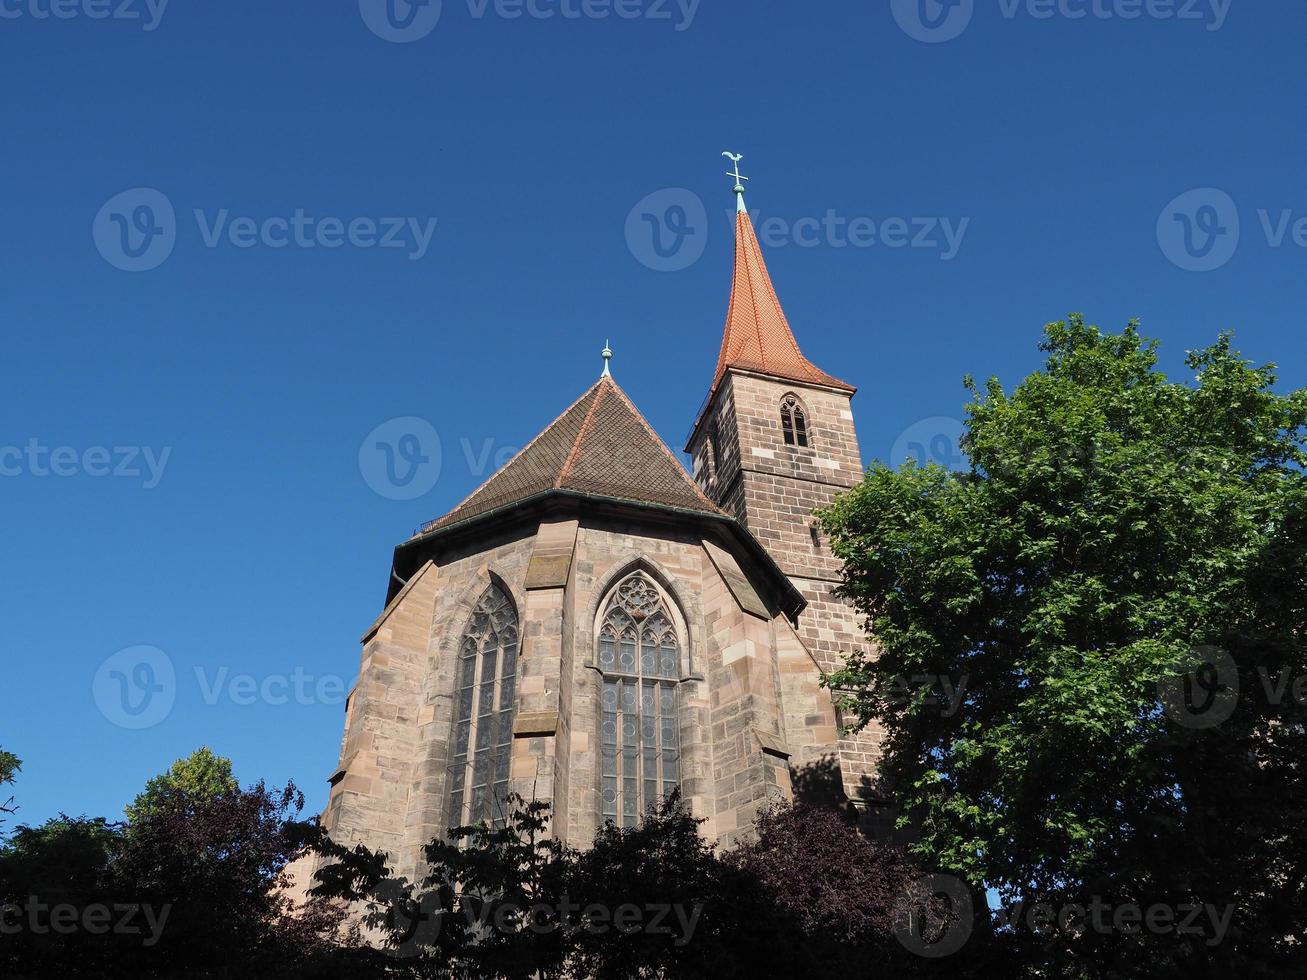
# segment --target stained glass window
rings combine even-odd
[[[671,793],[679,783],[679,731],[676,687],[680,679],[680,653],[675,629],[659,591],[638,572],[620,582],[602,618],[598,641],[598,665],[603,675],[600,746],[602,819],[626,826],[634,826],[643,810]]]
[[[462,639],[457,674],[446,825],[457,826],[486,821],[494,825],[502,822],[508,793],[518,649],[518,617],[512,601],[497,585],[492,585],[482,594]]]

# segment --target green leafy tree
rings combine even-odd
[[[0,750],[0,787],[12,784],[15,780],[16,774],[21,770],[21,760],[16,756],[8,751]],[[11,795],[0,804],[0,814],[11,814],[15,813],[14,799]],[[1,827],[4,821],[0,820]]]
[[[238,789],[239,785],[232,772],[232,764],[229,759],[215,755],[208,747],[202,747],[186,757],[175,761],[166,773],[150,778],[145,788],[125,810],[130,822],[134,824],[156,811],[164,798],[173,799],[178,794],[195,801],[210,800]]]
[[[1045,327],[1046,365],[1009,393],[994,379],[982,389],[967,379],[966,473],[908,463],[896,471],[879,464],[821,515],[835,552],[845,563],[844,592],[864,615],[875,646],[826,679],[862,724],[875,719],[886,732],[884,768],[919,858],[1016,903],[1200,906],[1228,918],[1224,929],[1203,914],[1201,935],[1154,928],[1017,929],[1037,976],[1280,976],[1307,953],[1307,826],[1304,627],[1307,622],[1307,390],[1277,394],[1275,366],[1255,367],[1232,349],[1229,337],[1186,356],[1193,383],[1170,382],[1157,368],[1156,345],[1131,326],[1106,335],[1077,316]],[[961,710],[949,712],[928,694],[942,677],[965,692]]]

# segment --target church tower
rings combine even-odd
[[[798,633],[822,672],[837,669],[844,654],[868,643],[854,610],[834,595],[841,568],[818,529],[813,511],[829,505],[837,494],[861,482],[863,467],[850,402],[857,389],[815,366],[801,351],[772,284],[746,205],[737,159],[737,206],[734,274],[723,338],[710,388],[687,445],[696,482],[713,501],[737,518],[764,546],[808,602],[798,622]],[[808,746],[808,764],[837,765],[844,792],[871,822],[881,816],[882,802],[874,787],[877,734],[869,729],[855,737],[841,738],[836,746]]]

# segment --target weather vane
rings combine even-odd
[[[739,169],[739,163],[743,158],[743,154],[736,154],[729,151],[723,151],[723,155],[732,161],[734,165],[734,172],[728,172],[727,175],[733,177],[736,182],[734,192],[741,195],[745,192],[744,182],[751,179],[740,174]]]

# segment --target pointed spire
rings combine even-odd
[[[735,171],[727,175],[736,178],[737,210],[735,264],[731,295],[722,344],[710,394],[716,391],[728,368],[739,368],[779,378],[828,386],[853,393],[854,387],[820,370],[803,355],[791,330],[768,273],[744,198],[744,177],[738,173],[741,155],[725,153],[735,164]]]
[[[604,363],[601,378],[611,378],[610,363],[613,353],[609,345],[609,341],[606,340],[604,349],[601,353]]]

